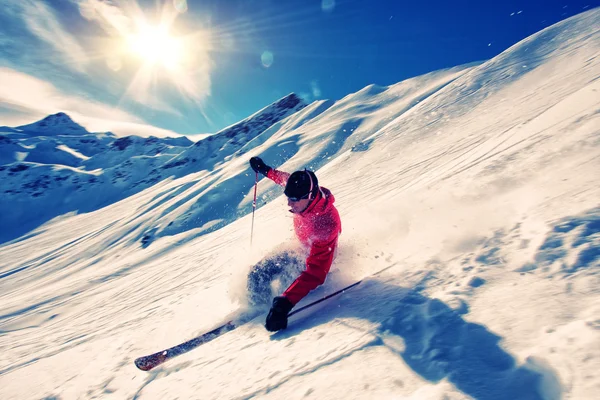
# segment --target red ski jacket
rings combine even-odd
[[[338,237],[341,232],[341,221],[337,210],[334,205],[335,199],[332,192],[321,186],[319,191],[306,210],[298,214],[294,214],[294,227],[296,235],[303,245],[310,249],[306,262],[306,268],[283,294],[292,304],[296,304],[312,290],[323,284],[332,264],[338,243]],[[267,177],[279,185],[285,186],[290,174],[282,171],[271,169],[268,173]]]

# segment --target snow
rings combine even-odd
[[[486,62],[436,72],[385,87],[372,85],[339,101],[267,107],[235,127],[191,145],[97,136],[98,152],[88,152],[70,142],[60,142],[87,158],[80,167],[48,162],[15,161],[11,152],[31,152],[26,134],[8,133],[0,143],[0,203],[3,243],[0,247],[0,398],[275,399],[594,399],[600,391],[600,234],[599,133],[600,9],[593,9],[541,31]],[[343,224],[339,253],[326,284],[301,302],[300,306],[364,277],[362,284],[290,319],[289,329],[272,335],[263,328],[264,313],[247,324],[147,373],[136,369],[132,360],[192,338],[246,311],[244,278],[254,263],[294,243],[291,219],[281,189],[264,179],[259,182],[252,247],[250,243],[254,177],[247,160],[255,154],[281,170],[315,168],[321,184],[333,191]],[[62,140],[61,134],[45,135],[46,140]]]
[[[79,152],[65,145],[61,144],[56,147],[58,149],[68,153],[81,160],[87,160],[91,157],[86,156]]]

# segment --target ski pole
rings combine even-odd
[[[251,245],[252,247],[253,236],[254,218],[256,207],[257,192],[258,178],[258,172],[256,172],[256,175],[254,188],[254,192],[253,207],[252,216],[251,235]]]

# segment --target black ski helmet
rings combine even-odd
[[[305,169],[292,173],[288,179],[284,192],[285,195],[292,200],[296,201],[301,199],[308,198],[314,199],[319,189],[318,180],[314,172]]]

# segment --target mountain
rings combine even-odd
[[[0,135],[0,160],[4,163],[0,168],[0,205],[13,210],[0,216],[0,224],[10,228],[0,233],[0,241],[11,240],[55,217],[71,211],[88,212],[100,208],[132,195],[170,177],[179,177],[215,167],[210,162],[216,163],[233,154],[254,138],[306,105],[297,95],[290,94],[236,124],[194,144],[187,138],[165,138],[129,136],[118,138],[109,133],[90,133],[75,123],[64,113],[55,114],[35,123],[14,128],[26,136]],[[71,131],[68,135],[62,134],[65,130]],[[179,222],[171,227],[180,227]]]
[[[5,165],[17,161],[25,161],[44,164],[66,165],[76,167],[80,165],[82,161],[104,150],[107,144],[115,140],[115,136],[111,132],[101,133],[91,133],[71,119],[67,114],[61,112],[56,114],[50,115],[43,119],[34,123],[13,128],[7,127],[0,128],[0,155],[0,165]]]
[[[16,141],[7,136],[0,135],[0,165],[2,165],[22,160],[27,153],[27,149],[21,145]]]
[[[85,161],[83,165],[89,170],[100,168],[108,168],[119,165],[133,157],[140,156],[159,156],[163,155],[167,158],[171,158],[181,153],[185,147],[189,147],[193,142],[186,138],[183,140],[175,140],[152,137],[144,138],[137,136],[125,136],[117,139],[111,142],[104,151]]]
[[[20,131],[21,133],[33,136],[43,136],[66,135],[85,135],[89,133],[85,128],[74,122],[66,113],[61,112],[47,116],[39,121],[29,124],[16,127],[16,130]]]
[[[170,162],[166,167],[173,168],[183,168],[191,163],[199,163],[204,168],[211,168],[228,158],[242,148],[256,137],[265,135],[265,131],[270,128],[274,129],[280,121],[306,107],[306,103],[296,94],[292,93],[251,115],[247,118],[208,137],[195,143],[195,145],[184,152]]]
[[[235,144],[223,134],[206,143],[183,147],[180,154],[138,154],[113,167],[90,169],[15,161],[0,167],[0,192],[22,191],[2,196],[1,214],[47,212],[44,224],[21,232],[0,246],[0,374],[2,399],[45,398],[230,399],[234,398],[399,399],[593,399],[600,386],[598,333],[600,253],[599,161],[600,9],[593,9],[540,31],[488,61],[435,72],[388,86],[369,86],[338,101],[316,101],[295,111],[253,135],[241,132]],[[136,370],[132,360],[197,336],[246,311],[246,276],[256,262],[298,249],[282,189],[262,177],[257,184],[257,210],[252,214],[256,178],[247,161],[255,154],[282,171],[313,167],[322,185],[334,193],[342,221],[339,251],[326,282],[298,306],[363,278],[361,285],[292,318],[287,330],[272,335],[263,328],[265,312],[252,321],[148,373]],[[153,149],[133,139],[108,146],[110,152]],[[201,149],[209,144],[224,153],[212,158]],[[16,218],[7,229],[14,233],[22,220]],[[281,283],[275,280],[272,293],[280,293]]]

